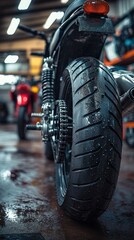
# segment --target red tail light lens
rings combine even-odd
[[[109,11],[109,6],[107,2],[103,0],[89,0],[85,1],[85,2],[83,6],[84,11],[86,14],[90,14],[94,13],[103,15],[107,15]]]

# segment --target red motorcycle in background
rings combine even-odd
[[[31,113],[32,113],[34,109],[34,105],[37,100],[38,96],[38,87],[36,86],[30,86],[30,83],[26,82],[27,81],[22,81],[17,84],[17,86],[12,86],[10,93],[11,100],[14,102],[15,113],[15,117],[17,120],[17,127],[18,135],[20,139],[26,139],[26,124],[31,123]]]

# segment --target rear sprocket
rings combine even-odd
[[[66,104],[64,100],[59,100],[56,102],[55,115],[56,113],[55,129],[56,127],[55,142],[55,159],[57,163],[63,162],[64,160],[65,154],[66,144],[68,133],[68,122],[67,109]]]

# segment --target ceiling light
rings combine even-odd
[[[61,3],[65,4],[66,3],[70,0],[61,0]]]
[[[29,6],[32,0],[21,0],[18,7],[19,10],[24,10],[28,9]]]
[[[52,12],[47,19],[44,25],[42,26],[46,29],[50,28],[50,27],[54,22],[56,19],[56,17],[55,12]]]
[[[13,35],[15,32],[20,22],[20,19],[18,18],[12,18],[11,22],[7,30],[7,34],[9,35]]]
[[[56,18],[57,20],[61,20],[63,18],[64,14],[64,12],[60,11],[58,12],[56,12]]]
[[[19,57],[16,55],[8,55],[4,61],[6,63],[16,63]]]
[[[62,18],[64,14],[64,12],[59,12],[61,11],[57,12],[53,12],[51,13],[43,26],[43,28],[47,29],[51,27],[50,26],[56,21],[54,20],[58,20],[62,19]]]

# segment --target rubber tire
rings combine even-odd
[[[112,75],[106,66],[96,59],[90,57],[88,58],[80,58],[73,61],[65,70],[62,77],[60,92],[60,98],[66,101],[68,111],[68,115],[72,114],[73,122],[72,139],[72,152],[70,160],[70,169],[68,179],[65,174],[66,172],[66,160],[62,163],[56,163],[56,180],[57,198],[59,206],[61,206],[68,215],[79,221],[91,221],[101,215],[107,208],[113,195],[116,185],[118,177],[120,165],[122,146],[122,118],[120,101],[116,83]]]
[[[54,161],[53,153],[51,143],[49,140],[48,142],[44,144],[44,152],[45,156],[47,159],[48,160]]]
[[[6,103],[4,102],[0,102],[0,123],[7,123],[8,113],[8,108]]]
[[[126,131],[126,135],[125,139],[127,144],[130,148],[134,148],[134,128],[130,129],[131,128],[127,128]],[[133,141],[131,140],[132,138],[133,136]],[[131,130],[131,134],[130,132]]]
[[[25,106],[21,106],[20,108],[19,106],[18,115],[17,125],[18,129],[18,135],[21,140],[25,140],[26,138],[26,128],[27,120],[26,122],[27,114],[27,107]]]

